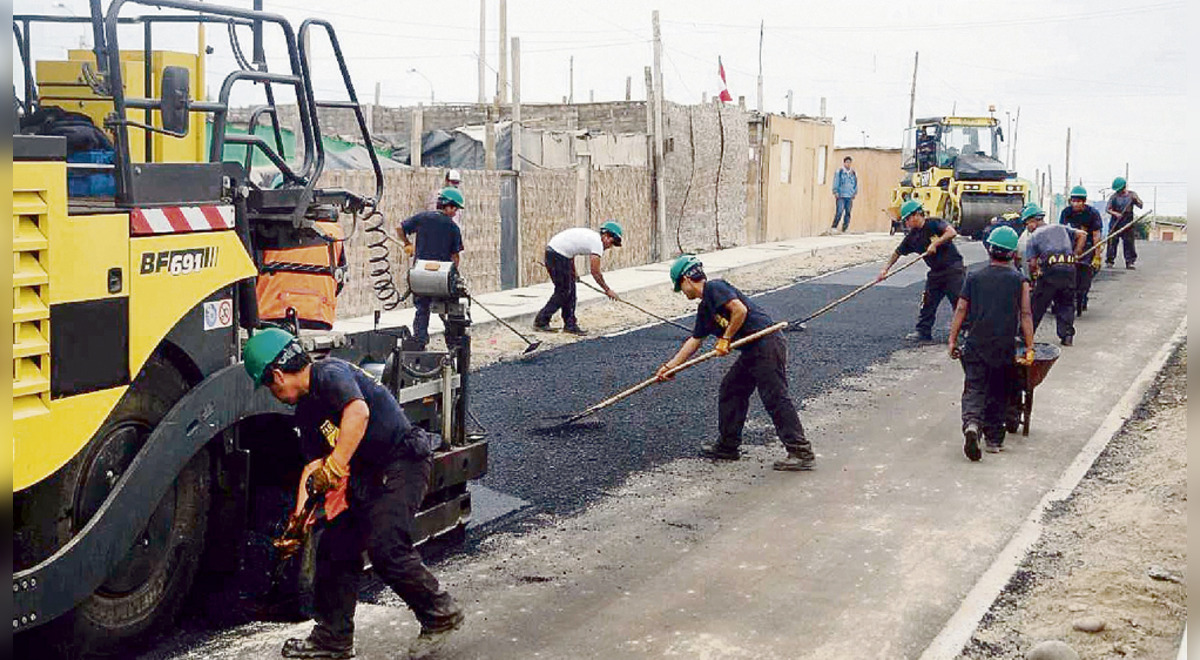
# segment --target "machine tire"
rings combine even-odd
[[[207,450],[202,450],[182,469],[157,506],[148,529],[166,513],[168,524],[158,524],[156,538],[164,540],[134,574],[139,577],[116,594],[103,587],[67,614],[30,632],[24,642],[49,654],[70,657],[95,654],[129,654],[132,647],[172,622],[190,589],[201,558],[210,507],[211,460]],[[96,496],[89,492],[89,475],[94,475],[101,460],[129,449],[110,450],[111,440],[121,430],[137,429],[137,436],[128,455],[136,453],[151,431],[191,386],[171,362],[157,354],[150,357],[127,392],[85,448],[53,478],[56,505],[64,510],[56,522],[58,546],[63,545],[86,524]],[[138,542],[150,537],[148,532]]]

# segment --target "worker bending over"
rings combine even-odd
[[[787,457],[774,463],[774,469],[784,471],[813,470],[815,458],[788,390],[786,365],[787,347],[782,335],[776,332],[739,347],[740,355],[722,379],[719,392],[719,438],[715,443],[702,445],[701,455],[720,460],[738,460],[740,456],[741,433],[748,413],[751,395],[756,390],[775,427],[777,435],[787,450]],[[700,260],[693,255],[684,255],[677,259],[669,272],[675,291],[682,291],[689,300],[700,300],[692,337],[686,340],[677,353],[656,371],[659,381],[668,379],[667,371],[687,361],[709,335],[718,337],[715,350],[721,355],[728,354],[732,342],[773,325],[773,321],[761,308],[725,280],[707,280]]]
[[[953,308],[961,291],[965,274],[964,260],[952,241],[958,235],[955,229],[943,220],[935,218],[927,218],[924,210],[919,201],[909,199],[901,206],[900,215],[908,230],[904,238],[875,280],[882,281],[901,255],[921,253],[929,269],[915,330],[907,338],[930,342],[937,309],[944,296]]]
[[[464,199],[459,189],[448,187],[442,190],[437,199],[438,210],[417,213],[401,223],[399,235],[406,254],[411,258],[443,262],[452,261],[456,267],[460,265],[460,254],[464,249],[461,230],[453,220],[457,212],[464,207]],[[429,340],[428,329],[431,314],[430,309],[432,299],[424,296],[414,296],[414,306],[416,310],[413,329],[415,350],[424,350]],[[416,233],[415,247],[408,235]]]
[[[561,308],[565,332],[581,336],[588,334],[578,324],[575,313],[577,275],[574,260],[576,256],[589,255],[591,275],[610,299],[617,300],[618,296],[606,283],[601,271],[601,258],[605,250],[622,245],[623,231],[618,223],[610,220],[602,224],[599,230],[584,228],[571,228],[558,233],[549,242],[545,250],[545,266],[555,289],[546,305],[538,312],[534,322],[534,329],[542,331],[550,331],[549,321]]]
[[[1084,247],[1085,251],[1100,243],[1103,229],[1103,222],[1099,213],[1087,203],[1087,190],[1081,186],[1074,186],[1069,193],[1069,204],[1060,215],[1059,223],[1086,232],[1087,236]],[[1087,310],[1090,290],[1095,273],[1100,269],[1101,257],[1097,249],[1089,259],[1076,262],[1075,312],[1080,315]]]
[[[1000,453],[1006,434],[1006,412],[1016,392],[1017,376],[1014,360],[1016,352],[1015,329],[1020,328],[1027,350],[1022,362],[1032,362],[1034,342],[1029,283],[1011,264],[1019,240],[1016,232],[1008,227],[1001,227],[992,232],[986,241],[990,264],[966,277],[950,328],[949,349],[950,357],[961,360],[965,378],[961,406],[965,454],[973,462],[981,459],[979,437],[984,436],[989,453]],[[965,325],[969,330],[960,350],[959,334]]]
[[[295,420],[300,433],[300,450],[307,462],[300,476],[296,506],[288,525],[291,539],[304,536],[295,532],[309,523],[304,504],[308,497],[326,497],[326,523],[317,545],[313,600],[315,626],[306,639],[289,639],[281,650],[285,658],[348,658],[354,656],[354,618],[365,549],[375,573],[408,605],[421,625],[421,638],[427,640],[459,627],[465,615],[424,565],[414,546],[414,520],[426,492],[432,467],[431,454],[442,439],[412,425],[392,394],[362,369],[339,359],[327,358],[314,362],[290,333],[274,328],[255,333],[242,349],[245,368],[256,385],[265,385],[280,402],[295,406]],[[329,494],[340,495],[345,510],[340,511]]]
[[[1077,258],[1083,251],[1087,236],[1086,232],[1063,225],[1045,225],[1045,213],[1035,204],[1030,203],[1021,214],[1029,236],[1025,255],[1033,280],[1032,303],[1033,326],[1035,332],[1047,310],[1053,306],[1057,323],[1056,332],[1063,346],[1072,346],[1074,334],[1076,265]]]

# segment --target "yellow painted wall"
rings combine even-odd
[[[819,234],[827,229],[832,220],[834,205],[830,187],[828,162],[834,158],[833,138],[834,129],[832,124],[824,120],[791,118],[772,115],[767,118],[767,131],[764,170],[764,200],[765,230],[759,237],[761,241],[776,241]],[[787,168],[786,159],[790,142],[790,175],[784,180]],[[825,167],[821,166],[822,152],[825,157]]]
[[[885,210],[891,203],[892,191],[904,175],[901,165],[901,153],[899,149],[857,148],[835,149],[829,165],[828,180],[832,185],[833,172],[842,166],[842,159],[847,155],[853,158],[852,168],[857,172],[859,191],[852,209],[849,232],[885,232],[889,230],[891,221]]]

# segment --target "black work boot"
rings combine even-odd
[[[719,442],[708,444],[701,445],[700,452],[701,456],[707,458],[717,460],[736,461],[740,459],[740,452],[738,448],[734,447],[730,447]]]
[[[316,642],[309,638],[302,639],[298,638],[293,638],[286,641],[281,652],[284,658],[337,659],[353,658],[355,654],[352,642],[346,646],[325,644]]]
[[[815,465],[815,458],[811,451],[804,452],[804,451],[789,449],[787,455],[784,459],[773,462],[773,469],[777,471],[810,471],[814,469]]]
[[[963,427],[964,443],[964,453],[972,462],[979,461],[982,455],[979,445],[980,430],[978,424],[974,422],[969,422]]]
[[[565,326],[563,331],[566,333],[578,336],[586,336],[588,332],[577,325]]]

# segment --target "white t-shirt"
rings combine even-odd
[[[548,247],[564,257],[573,258],[577,256],[593,254],[603,256],[604,248],[599,232],[586,228],[571,228],[557,234],[548,242]]]

